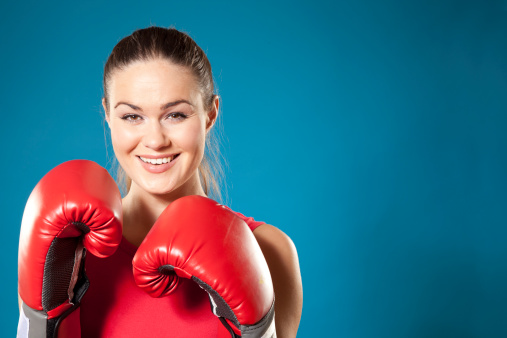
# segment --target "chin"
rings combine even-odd
[[[156,184],[156,182],[150,182],[150,184],[144,184],[139,186],[140,188],[150,194],[155,195],[165,195],[169,194],[173,192],[178,188],[171,184],[167,185],[167,184]]]
[[[171,195],[169,194],[179,195],[184,191],[193,191],[194,180],[192,179],[194,174],[189,174],[185,175],[175,168],[171,168],[171,172],[156,174],[139,172],[135,172],[136,175],[130,176],[138,189],[152,195]],[[197,168],[190,172],[192,172],[198,176]]]

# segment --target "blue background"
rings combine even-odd
[[[380,337],[507,337],[507,193],[507,1],[389,1],[361,0],[356,1],[258,1],[238,2],[190,1],[152,1],[147,4],[126,1],[50,2],[28,1],[0,3],[1,121],[2,167],[1,212],[4,217],[0,288],[3,292],[0,322],[5,334],[14,337],[18,316],[16,294],[19,227],[25,202],[33,186],[51,168],[68,159],[87,158],[108,167],[113,156],[112,149],[107,147],[100,104],[102,68],[114,44],[133,30],[151,25],[174,26],[189,33],[209,55],[222,101],[223,151],[227,159],[228,204],[234,209],[278,226],[292,238],[298,249],[304,285],[304,307],[299,336]]]

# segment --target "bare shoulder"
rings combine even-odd
[[[263,246],[268,250],[272,251],[276,251],[277,254],[289,257],[293,255],[297,257],[297,253],[296,248],[293,242],[288,235],[276,227],[272,225],[266,224],[262,224],[253,231],[254,235],[262,249],[264,250]]]
[[[288,235],[274,226],[267,224],[263,224],[256,228],[253,232],[268,264],[272,278],[275,294],[275,321],[278,338],[291,337],[296,337],[302,310],[302,282],[297,251],[295,245]]]

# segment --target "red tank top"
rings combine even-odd
[[[229,335],[216,316],[212,313],[207,293],[191,280],[181,279],[176,291],[163,298],[153,298],[139,288],[135,283],[132,272],[132,260],[137,248],[123,237],[119,247],[113,255],[107,258],[98,258],[92,255],[87,255],[86,264],[86,272],[90,281],[90,286],[81,303],[81,323],[82,337],[107,338],[124,337],[225,337]],[[265,222],[258,222],[239,213],[235,213],[245,221],[252,231]]]

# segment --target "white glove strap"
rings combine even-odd
[[[20,309],[20,315],[18,325],[17,334],[17,338],[28,338],[29,328],[29,320],[26,316],[23,310],[23,306]]]

